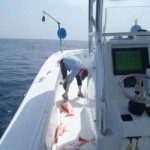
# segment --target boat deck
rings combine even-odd
[[[60,112],[60,104],[61,104],[63,100],[61,95],[64,93],[63,87],[62,85],[58,85],[58,93],[56,97],[57,103],[56,101],[58,116],[58,125],[63,122],[65,127],[64,133],[58,138],[58,143],[53,145],[53,150],[55,149],[59,150],[72,149],[78,149],[85,150],[89,149],[91,150],[95,149],[95,142],[96,142],[94,133],[93,132],[94,127],[95,129],[94,121],[90,112],[90,115],[87,108],[87,105],[89,109],[90,108],[89,104],[92,105],[92,103],[89,103],[86,98],[80,98],[77,96],[78,90],[77,83],[76,85],[76,80],[75,78],[73,82],[70,86],[69,99],[69,104],[70,102],[73,108],[73,112],[74,116],[72,116],[66,117],[66,114]],[[86,81],[84,81],[83,84],[82,89],[83,93],[85,93],[86,85]],[[83,138],[87,140],[89,141],[87,142],[83,144],[83,143],[79,141],[79,138]]]

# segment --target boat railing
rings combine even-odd
[[[102,12],[103,4],[103,0],[89,0],[89,53],[92,53],[93,50],[95,50],[94,46],[96,46],[96,52],[95,58],[96,64],[96,82],[100,84],[96,84],[96,124],[97,128],[103,135],[107,135],[111,134],[111,132],[108,128],[107,121],[107,102],[105,92],[106,94],[105,73],[104,65],[103,50],[103,39],[106,39],[103,37],[116,36],[127,36],[146,35],[150,35],[150,33],[148,32],[131,32],[113,33],[103,33],[102,26],[102,22],[103,10]],[[95,14],[94,12],[95,10]]]
[[[141,36],[139,35],[144,36],[150,36],[150,32],[146,31],[147,32],[122,32],[116,33],[118,32],[110,33],[102,33],[102,36],[137,36],[137,35]]]
[[[145,36],[147,40],[148,38],[149,40],[148,35],[150,38],[150,32],[146,31],[147,32],[143,31],[145,32],[122,32],[116,33],[118,32],[110,33],[103,33],[102,36],[104,41],[111,40],[133,40],[138,38],[139,40],[139,38],[146,39],[144,38]]]
[[[95,49],[95,45],[96,47],[96,58],[95,56],[96,62],[96,79],[97,83],[103,82],[101,83],[103,84],[96,84],[96,122],[97,129],[103,133],[104,134],[105,134],[107,129],[105,128],[107,127],[106,120],[106,113],[107,109],[105,104],[106,104],[105,98],[102,98],[104,93],[102,92],[104,88],[104,70],[103,66],[102,49],[102,39],[102,34],[101,36],[102,30],[101,31],[102,25],[99,24],[100,21],[101,23],[102,11],[103,0],[89,0],[89,27],[88,31],[89,35],[88,39],[89,49],[89,54],[93,52]],[[101,66],[99,66],[99,64],[101,61]],[[101,72],[101,75],[98,73]],[[100,108],[101,106],[102,108],[102,109]]]
[[[120,32],[106,33],[102,33],[103,38],[104,37],[109,36],[150,36],[150,32],[148,31],[144,32]],[[89,32],[89,34],[91,37],[95,37],[95,32]]]

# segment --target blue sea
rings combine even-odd
[[[32,83],[36,75],[46,59],[52,54],[55,52],[59,51],[60,46],[59,45],[59,40],[53,40],[21,39],[0,39],[0,137],[1,137],[6,129],[12,118],[16,112],[22,101],[24,97],[24,95],[28,90]],[[85,41],[65,41],[65,40],[61,43],[63,43],[63,49],[66,50],[82,48],[87,48],[88,43]]]

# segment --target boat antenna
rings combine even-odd
[[[138,19],[135,20],[135,25],[137,25],[137,21]]]
[[[51,19],[57,23],[58,27],[58,29],[57,34],[60,40],[60,48],[61,52],[63,52],[62,49],[62,38],[63,40],[66,36],[66,34],[67,34],[65,29],[60,27],[61,23],[53,17],[46,12],[44,10],[43,13],[42,22],[45,22],[45,16],[43,15],[46,15],[51,18]]]
[[[145,13],[139,17],[135,19],[135,25],[137,25],[137,21],[141,18],[149,14],[150,12],[146,12],[148,13]]]

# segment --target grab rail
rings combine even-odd
[[[89,40],[88,38],[89,46],[89,53],[90,53],[95,49],[94,46],[96,45],[96,52],[95,56],[96,62],[96,70],[97,68],[96,75],[96,82],[100,84],[95,84],[96,88],[96,125],[99,131],[100,130],[104,136],[105,135],[107,134],[107,124],[106,119],[107,121],[106,115],[107,109],[105,97],[105,82],[104,67],[102,49],[102,23],[101,25],[102,19],[102,14],[103,0],[89,0]],[[96,15],[94,18],[94,5],[96,9]],[[93,45],[94,43],[95,45]]]

